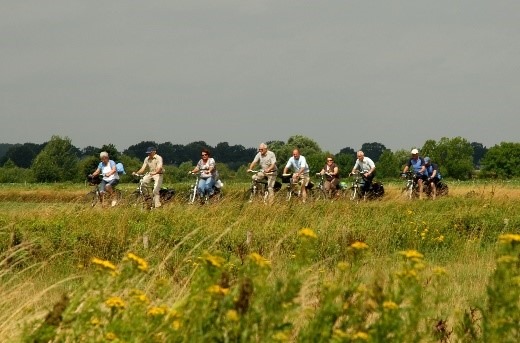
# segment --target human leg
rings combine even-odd
[[[309,174],[302,174],[301,176],[300,174],[301,186],[301,190],[302,198],[303,202],[306,202],[307,196],[307,187],[310,181],[310,179]]]
[[[274,200],[274,187],[276,180],[276,175],[269,175],[268,174],[267,179],[268,195],[270,205]]]
[[[204,191],[205,189],[205,194],[209,196],[212,196],[214,191],[213,187],[215,184],[215,179],[212,177],[210,177],[205,180]]]
[[[163,178],[162,174],[157,174],[152,176],[153,180],[154,180],[153,195],[154,205],[156,209],[162,205],[160,201],[160,190],[162,186]]]

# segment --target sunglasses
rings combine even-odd
[[[333,162],[333,160],[329,159],[327,159],[327,162]]]
[[[208,154],[204,153],[203,152],[202,156],[208,156]]]

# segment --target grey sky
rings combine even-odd
[[[296,133],[315,139],[323,149],[337,152],[344,147],[358,148],[364,142],[379,142],[394,150],[422,145],[425,140],[459,136],[490,146],[505,141],[518,141],[520,98],[520,1],[460,1],[366,1],[250,1],[242,0],[166,1],[94,0],[14,1],[0,0],[0,143],[45,142],[54,134],[69,137],[78,148],[114,143],[120,151],[143,140],[184,144],[202,139],[212,146],[222,141],[254,148],[260,141],[285,140]]]

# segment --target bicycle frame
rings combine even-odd
[[[200,174],[196,173],[190,173],[190,175],[194,175],[195,176],[195,180],[194,183],[190,186],[189,191],[188,203],[191,204],[193,204],[194,203],[197,196],[197,189],[200,177]]]
[[[354,173],[350,173],[349,176],[352,175],[354,176],[351,187],[350,188],[350,194],[349,199],[352,201],[358,201],[362,198],[361,191],[361,190],[364,185],[365,181],[361,172],[358,171]],[[363,198],[365,198],[364,195]]]
[[[269,195],[268,188],[268,183],[267,176],[272,176],[274,172],[269,172],[271,173],[263,173],[266,177],[260,180],[252,180],[251,183],[250,191],[249,202],[253,202],[255,198],[260,197],[264,203],[266,203],[268,199]],[[255,171],[251,170],[250,173],[256,174],[260,172],[261,171]]]
[[[402,172],[401,176],[406,179],[406,181],[405,185],[403,189],[403,192],[408,199],[412,199],[418,196],[418,186],[417,177],[415,173],[411,171],[407,171],[409,172],[403,173]]]

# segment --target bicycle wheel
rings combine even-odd
[[[314,201],[321,201],[329,199],[329,198],[326,193],[323,189],[318,188],[316,189],[311,190],[310,195],[311,200]]]
[[[194,185],[190,190],[190,192],[188,202],[189,204],[193,204],[195,202],[197,195],[197,189]]]
[[[438,182],[438,184],[437,195],[442,196],[444,196],[448,194],[449,190],[447,184],[446,184],[442,182]]]
[[[119,189],[115,189],[110,199],[110,206],[114,207],[116,205],[121,203],[123,198],[122,193]]]
[[[152,202],[152,198],[143,192],[144,193],[141,193],[137,191],[134,191],[130,196],[129,202],[131,206],[136,208],[139,209],[144,209],[148,210],[151,209]]]
[[[349,200],[350,199],[352,201],[358,201],[359,199],[359,191],[358,187],[354,186],[352,186],[350,190]]]
[[[90,207],[94,207],[97,203],[99,201],[99,197],[97,192],[93,190],[83,196],[82,201],[82,202]]]
[[[251,203],[253,202],[256,196],[257,189],[256,186],[251,186],[250,190],[249,191],[249,197],[248,201]]]
[[[413,185],[412,183],[408,183],[403,189],[402,193],[405,199],[412,200],[413,198],[414,189],[413,191]]]
[[[287,190],[286,199],[288,201],[290,201],[292,197],[293,193],[292,186],[288,186]]]

